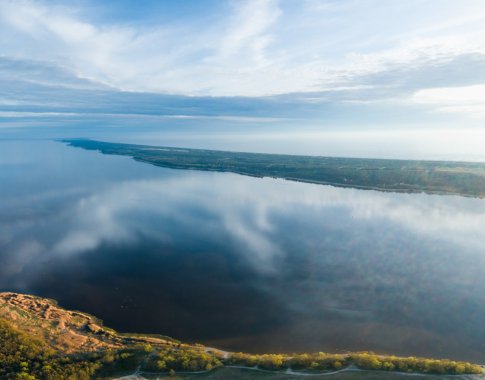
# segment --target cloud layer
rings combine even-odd
[[[73,3],[21,0],[4,0],[0,5],[0,110],[7,112],[40,112],[121,113],[169,115],[290,118],[329,122],[342,119],[346,124],[381,125],[377,114],[381,114],[392,127],[389,115],[406,123],[425,125],[453,124],[481,125],[484,115],[482,96],[478,93],[485,82],[485,7],[481,0],[465,0],[459,3],[451,0],[392,2],[380,0],[354,1],[308,0],[296,3],[288,0],[254,0],[218,2],[206,1],[189,6],[149,1],[142,7],[133,2],[92,2],[87,0]]]

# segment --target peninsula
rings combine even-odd
[[[73,147],[99,151],[104,154],[125,155],[139,161],[167,168],[227,172],[258,177],[270,177],[319,184],[324,184],[343,187],[384,191],[458,195],[470,197],[485,198],[485,163],[441,161],[426,161],[404,160],[348,158],[233,152],[197,149],[164,147],[104,142],[86,139],[67,139],[62,141]]]

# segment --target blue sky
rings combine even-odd
[[[430,144],[440,138],[453,149],[460,144],[462,153],[471,147],[478,153],[485,150],[476,140],[485,139],[485,3],[481,0],[337,0],[123,1],[43,1],[1,0],[0,5],[0,125],[3,129],[44,125],[86,125],[86,132],[105,126],[140,125],[140,133],[149,125],[164,133],[182,131],[195,135],[235,133],[241,136],[259,133],[294,138],[366,132],[384,141],[386,136],[402,136],[404,140],[428,139]]]

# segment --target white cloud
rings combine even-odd
[[[241,4],[236,13],[230,21],[231,24],[227,35],[221,40],[221,57],[227,57],[237,55],[244,49],[250,50],[258,61],[264,62],[264,50],[271,38],[267,31],[275,22],[281,13],[276,0],[251,0]]]
[[[347,1],[308,1],[300,7],[291,2],[272,0],[248,0],[234,3],[220,20],[202,28],[194,27],[190,18],[179,24],[142,25],[138,23],[94,21],[78,9],[34,1],[5,1],[0,2],[0,54],[7,57],[45,61],[59,66],[75,75],[121,90],[219,96],[234,95],[259,96],[263,95],[330,90],[336,87],[358,88],[361,75],[380,74],[399,67],[413,68],[438,66],[463,54],[479,54],[485,56],[485,8],[480,1],[468,0],[458,5],[452,1],[423,3],[419,1],[398,3],[370,0],[365,2]],[[410,87],[420,87],[419,78],[408,78]]]
[[[6,111],[0,111],[0,118],[12,118],[35,117],[41,117],[64,116],[80,116],[80,114],[76,113],[64,112],[66,113],[54,112],[28,112]]]
[[[446,87],[425,89],[417,91],[413,96],[413,100],[418,103],[435,106],[437,110],[445,112],[457,112],[481,117],[485,116],[485,84],[479,84],[481,85],[476,85],[457,87]]]

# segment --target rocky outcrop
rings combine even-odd
[[[53,349],[64,353],[89,352],[107,349],[117,349],[147,343],[165,346],[173,343],[169,340],[151,337],[133,336],[119,334],[113,330],[103,326],[102,321],[88,314],[64,309],[52,300],[29,295],[3,291],[0,295],[0,318],[6,319],[17,328],[39,337],[50,343]]]

